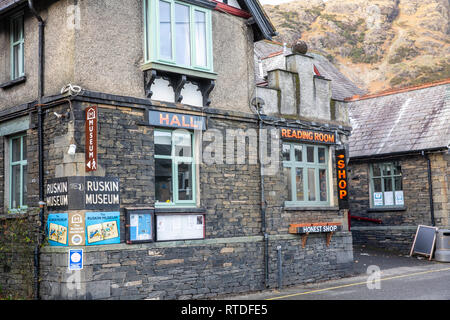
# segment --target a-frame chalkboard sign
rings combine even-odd
[[[414,254],[419,254],[427,256],[431,261],[432,257],[436,239],[436,235],[438,228],[429,226],[419,225],[417,230],[411,250],[410,255],[411,256]]]

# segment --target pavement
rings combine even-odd
[[[444,263],[433,260],[429,261],[425,256],[412,256],[359,246],[355,246],[353,272],[349,277],[333,280],[294,286],[286,286],[279,290],[267,290],[250,294],[221,297],[224,300],[348,300],[450,300],[450,263]]]

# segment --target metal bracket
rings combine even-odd
[[[181,75],[177,77],[172,77],[169,79],[170,85],[173,88],[175,96],[175,102],[180,104],[183,99],[183,96],[181,95],[181,91],[184,87],[185,83],[186,83],[187,79],[186,75]]]

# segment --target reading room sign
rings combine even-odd
[[[290,128],[285,127],[281,129],[281,135],[282,139],[297,141],[333,145],[337,143],[337,138],[335,132],[329,132],[313,130],[304,129]]]
[[[205,117],[193,115],[176,113],[156,111],[154,110],[148,110],[148,120],[150,125],[161,127],[166,127],[193,130],[206,130],[206,124]]]

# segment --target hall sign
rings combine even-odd
[[[148,110],[148,118],[149,124],[154,126],[161,127],[166,127],[193,130],[206,130],[206,124],[205,117],[194,115],[175,113],[158,111],[152,110]]]
[[[342,227],[341,223],[306,223],[302,224],[291,224],[289,227],[289,233],[294,234],[301,234],[320,233],[324,233],[337,232],[342,230]]]
[[[337,180],[338,196],[339,209],[349,209],[348,190],[347,168],[345,152],[345,148],[341,150],[335,150]]]
[[[281,138],[295,141],[316,143],[333,145],[337,143],[337,138],[336,133],[332,132],[319,131],[315,130],[302,129],[290,128],[281,128]]]
[[[108,211],[116,211],[120,209],[120,189],[119,178],[115,177],[64,177],[66,178],[49,179],[46,186],[46,199],[47,209],[50,211],[85,210]]]

